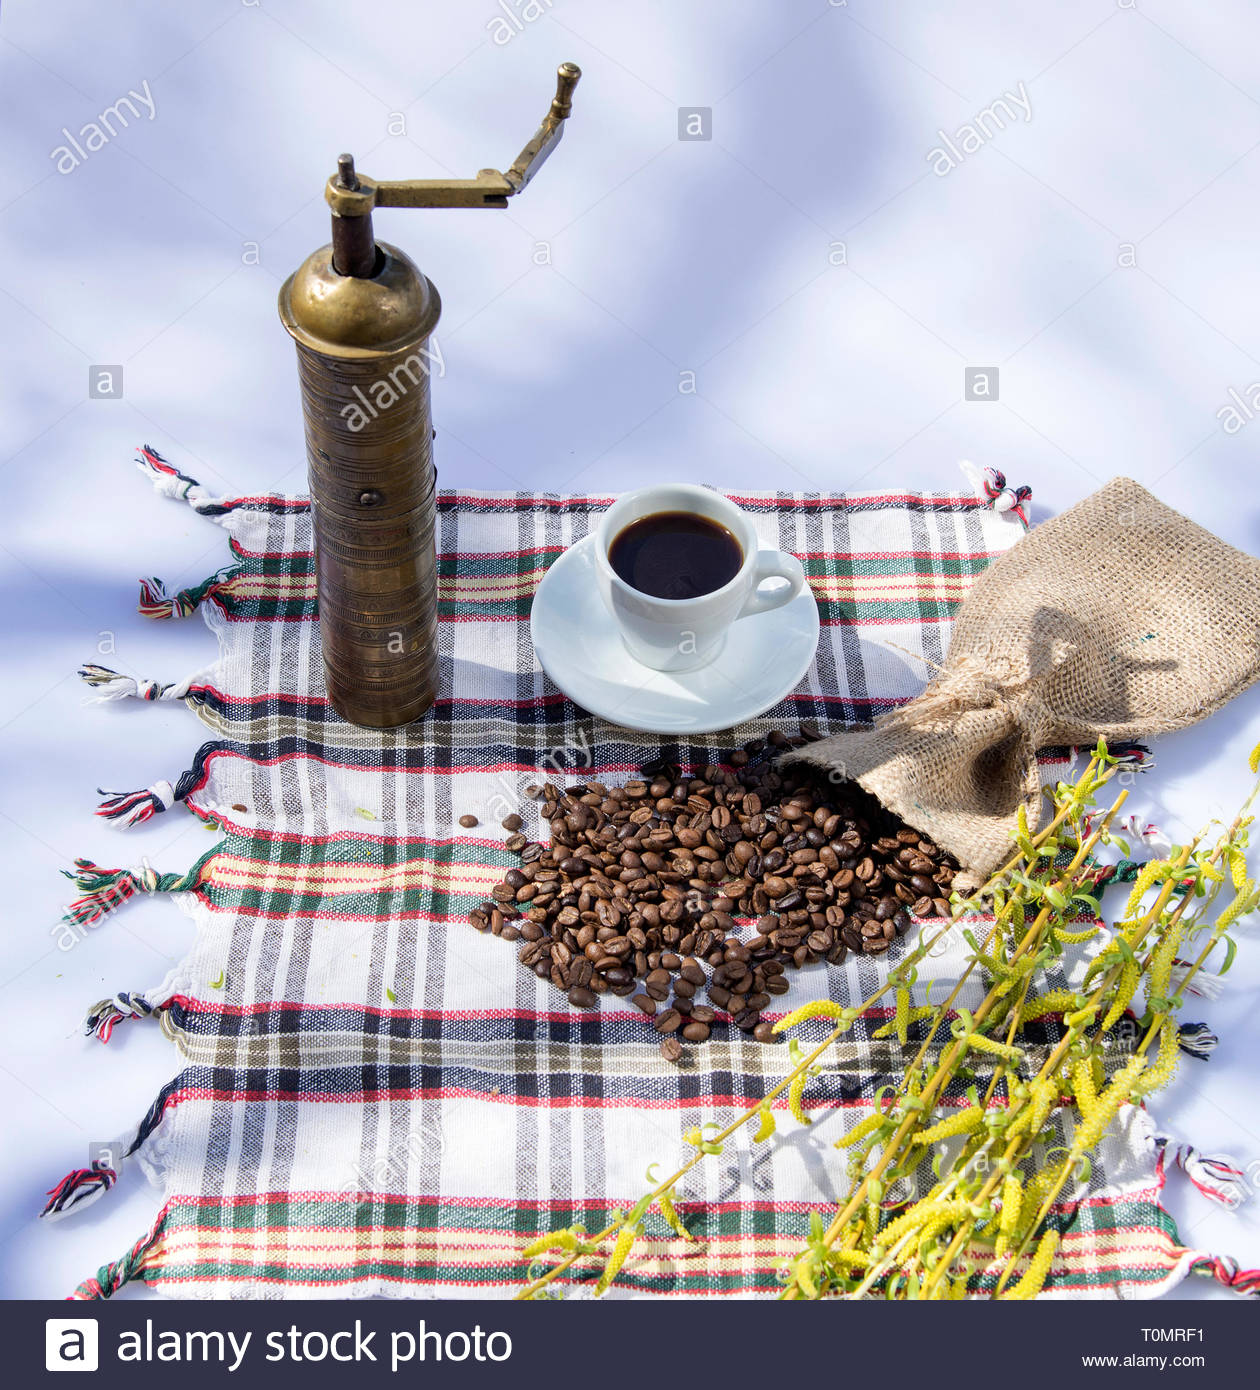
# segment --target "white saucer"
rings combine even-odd
[[[565,551],[549,568],[534,597],[530,618],[533,644],[542,669],[565,695],[588,711],[629,730],[665,734],[702,734],[726,729],[763,713],[793,690],[808,670],[817,646],[820,623],[816,600],[808,584],[792,601],[777,609],[740,619],[730,628],[724,647],[713,661],[699,670],[677,673],[656,672],[630,657],[598,591],[592,537],[588,536]]]

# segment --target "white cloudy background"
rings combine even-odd
[[[274,312],[279,283],[328,234],[321,187],[342,148],[376,177],[470,173],[510,161],[547,106],[557,61],[573,58],[585,71],[565,144],[509,212],[380,212],[377,233],[406,247],[441,289],[446,377],[434,385],[440,473],[445,485],[607,489],[678,477],[743,488],[957,487],[959,457],[997,466],[1034,490],[1034,517],[1046,517],[1123,471],[1239,546],[1260,552],[1260,509],[1253,484],[1260,419],[1227,434],[1217,412],[1260,377],[1260,22],[1246,0],[931,4],[924,0],[638,0],[629,5],[562,0],[496,45],[497,1],[181,0],[7,0],[0,15],[0,104],[5,154],[0,199],[0,486],[3,490],[0,847],[6,866],[0,1000],[6,1038],[0,1080],[12,1123],[0,1203],[0,1291],[56,1296],[130,1244],[152,1216],[152,1195],[132,1180],[79,1219],[45,1230],[30,1221],[48,1184],[144,1111],[174,1062],[156,1029],[121,1029],[108,1050],[76,1036],[83,1007],[106,992],[156,982],[185,945],[188,922],[163,901],[138,903],[69,955],[48,935],[67,888],[55,873],[80,853],[107,863],[146,853],[160,869],[183,868],[207,841],[188,818],[167,816],[121,842],[92,817],[96,785],[134,787],[187,766],[199,729],[179,708],[83,708],[73,669],[112,631],[116,666],[171,679],[209,658],[201,624],[149,626],[134,614],[136,574],[191,584],[223,562],[220,533],[148,493],[129,463],[144,440],[219,492],[302,488],[304,469],[293,349]],[[1224,1039],[1211,1064],[1188,1063],[1160,1118],[1196,1144],[1260,1160],[1254,1057],[1258,943],[1249,940],[1231,989],[1206,1010]],[[1208,725],[1160,744],[1158,781],[1134,800],[1181,834],[1240,799],[1246,750],[1260,738],[1260,696],[1254,691]],[[1187,1240],[1260,1263],[1257,1216],[1226,1217],[1179,1184],[1169,1196]],[[49,151],[143,82],[156,110],[65,175]],[[1022,90],[1032,111],[940,177],[929,152],[1005,92]],[[87,400],[89,364],[122,364],[122,400]],[[999,401],[963,401],[965,367],[999,367]],[[712,140],[677,140],[680,106],[712,108]]]

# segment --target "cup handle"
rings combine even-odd
[[[804,587],[806,582],[804,570],[798,558],[788,552],[759,551],[755,562],[752,588],[738,616],[740,618],[776,609],[795,599]],[[787,580],[787,587],[781,586],[768,593],[762,593],[759,586],[772,577]]]

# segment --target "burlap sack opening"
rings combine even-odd
[[[1043,812],[1036,755],[1040,747],[1131,740],[1180,729],[1215,711],[1260,676],[1260,560],[1237,550],[1167,506],[1130,478],[1117,478],[1069,510],[1039,525],[979,577],[959,610],[944,667],[919,696],[866,729],[841,733],[786,756],[822,765],[866,788],[889,809],[954,853],[967,872],[963,883],[979,883],[1006,857],[1020,804],[1035,828]]]

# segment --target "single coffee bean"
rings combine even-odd
[[[567,996],[570,1004],[577,1008],[590,1009],[596,1004],[596,997],[589,989],[579,986],[570,989]]]
[[[682,1037],[690,1042],[699,1043],[707,1041],[710,1035],[710,1026],[706,1023],[692,1020],[682,1028]]]
[[[460,816],[458,822],[461,827],[468,828],[476,827],[479,823],[478,818],[469,812]]]
[[[649,1016],[655,1015],[657,1008],[657,1002],[648,995],[641,993],[632,996],[631,1001],[640,1011]]]
[[[654,1027],[658,1033],[666,1034],[674,1032],[679,1028],[682,1022],[682,1016],[675,1008],[669,1008],[655,1018]]]
[[[762,1020],[756,1024],[753,1030],[753,1036],[756,1041],[766,1043],[776,1041],[777,1037],[774,1031],[774,1026],[770,1021]]]
[[[683,1048],[681,1043],[675,1036],[667,1036],[662,1039],[660,1046],[660,1053],[665,1060],[672,1064],[677,1063],[682,1058]]]

